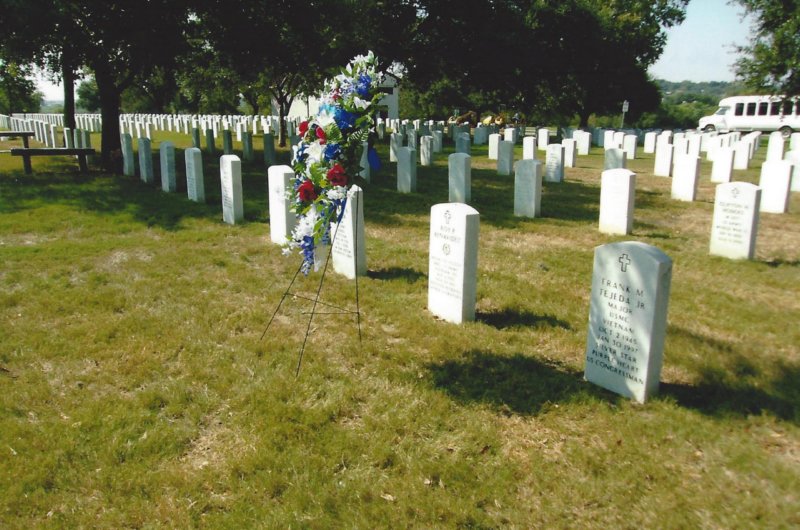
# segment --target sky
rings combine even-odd
[[[748,44],[750,37],[750,18],[742,20],[743,9],[738,5],[729,5],[729,0],[690,0],[684,22],[680,25],[667,30],[667,43],[661,57],[649,70],[652,76],[670,81],[678,82],[686,80],[695,82],[718,81],[733,81],[735,77],[732,66],[738,56],[734,47]]]
[[[650,68],[650,72],[654,77],[677,82],[686,80],[698,82],[709,81],[732,81],[734,77],[732,65],[736,59],[735,46],[747,44],[750,33],[749,20],[742,20],[743,9],[737,5],[729,5],[729,0],[690,0],[684,23],[667,31],[667,43],[661,58]],[[63,88],[40,77],[37,81],[39,89],[47,100],[63,100]]]

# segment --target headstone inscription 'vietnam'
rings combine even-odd
[[[220,159],[220,172],[221,198],[223,209],[223,221],[228,224],[236,224],[244,220],[241,172],[241,162],[238,156],[234,155],[223,155]]]
[[[269,208],[270,236],[271,241],[277,244],[285,244],[295,226],[296,216],[290,209],[291,203],[286,192],[293,186],[294,172],[288,165],[280,165],[268,167]]]
[[[348,192],[343,215],[339,223],[332,223],[331,228],[332,247],[331,256],[334,271],[350,279],[355,279],[356,275],[363,276],[367,273],[363,205],[363,190],[358,186],[354,184]]]
[[[716,191],[710,245],[710,254],[735,259],[752,259],[755,254],[755,248],[759,215],[759,208],[761,197],[761,189],[753,184],[744,182],[735,182],[717,185]]]
[[[458,323],[474,320],[476,299],[479,215],[478,211],[465,204],[457,203],[435,204],[431,209],[429,264],[428,309],[435,315],[449,322]]]
[[[671,282],[672,262],[668,256],[655,247],[639,242],[619,242],[596,247],[594,257],[585,375],[586,380],[612,391],[642,403],[658,389],[662,364],[668,302]]]

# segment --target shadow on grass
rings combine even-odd
[[[722,418],[734,416],[759,415],[765,413],[771,414],[783,420],[800,424],[800,367],[784,365],[779,368],[780,376],[771,382],[764,389],[744,381],[733,380],[727,375],[722,379],[708,373],[704,376],[709,377],[696,384],[661,383],[660,395],[674,398],[679,405],[696,410],[710,416]]]
[[[381,170],[373,175],[367,189],[371,188],[380,193],[370,193],[365,208],[368,222],[392,226],[397,223],[397,215],[411,215],[428,216],[433,204],[449,202],[447,157],[454,151],[450,145],[437,156],[437,164],[429,167],[418,167],[417,192],[409,194],[396,192],[396,164],[388,162],[388,155],[384,156],[385,147],[379,146],[378,150],[384,162]],[[473,167],[471,171],[471,197],[470,205],[480,212],[481,221],[499,228],[515,228],[528,225],[532,221],[513,215],[514,191],[514,175],[498,175],[496,170]],[[566,221],[594,221],[598,217],[600,188],[576,181],[567,181],[560,183],[543,183],[542,201],[543,217]],[[486,156],[484,150],[474,153],[475,158]]]
[[[429,364],[427,368],[432,372],[434,386],[444,391],[455,400],[463,404],[478,402],[488,403],[504,414],[536,415],[547,404],[570,400],[578,394],[597,395],[602,391],[583,381],[583,372],[572,371],[563,367],[518,354],[503,356],[488,352],[473,350],[464,353],[461,359]]]
[[[397,267],[391,267],[389,268],[374,270],[367,270],[367,277],[378,280],[391,280],[402,279],[409,283],[413,283],[427,276],[425,274],[414,269]]]
[[[181,222],[187,218],[207,218],[222,221],[222,211],[218,161],[204,154],[204,158],[208,160],[204,165],[206,199],[204,204],[192,202],[186,197],[186,180],[182,162],[182,150],[176,150],[176,169],[177,193],[166,193],[161,190],[160,166],[158,156],[154,154],[153,164],[155,176],[152,184],[143,183],[138,177],[110,175],[94,171],[81,175],[68,159],[54,159],[30,176],[15,172],[4,172],[0,177],[4,193],[0,211],[9,213],[53,205],[62,205],[95,213],[124,214],[148,226],[157,226],[169,231],[181,229]],[[264,222],[268,221],[266,171],[257,163],[243,165],[242,179],[245,221]]]
[[[682,406],[694,409],[704,414],[717,417],[744,416],[770,413],[781,419],[800,424],[800,366],[781,363],[777,366],[763,367],[736,349],[733,344],[710,337],[704,336],[682,328],[670,326],[668,333],[683,340],[692,351],[709,358],[722,360],[715,364],[707,363],[695,369],[699,380],[694,384],[674,383],[661,383],[659,395],[673,398]]]
[[[542,328],[543,327],[559,327],[566,330],[572,330],[568,322],[549,315],[538,315],[528,311],[520,311],[512,309],[504,309],[490,312],[476,312],[476,320],[500,330],[509,328],[522,327]]]

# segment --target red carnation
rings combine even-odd
[[[334,186],[346,186],[347,182],[347,176],[344,169],[340,164],[337,163],[328,171],[327,176],[328,181]]]
[[[325,144],[326,142],[326,134],[322,127],[317,127],[316,130],[316,135],[320,142],[320,144]]]
[[[318,196],[318,194],[314,187],[312,181],[306,180],[299,186],[297,191],[299,197],[302,202],[313,202]]]
[[[299,134],[301,137],[305,135],[308,129],[309,125],[308,121],[304,121],[299,124],[298,130],[299,128]]]

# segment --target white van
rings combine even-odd
[[[800,131],[800,100],[796,98],[787,99],[781,96],[755,96],[738,96],[725,98],[720,101],[718,110],[712,115],[704,117],[699,120],[699,129],[706,132],[715,131],[723,132],[744,131],[780,131],[784,137],[789,137],[793,131]]]

